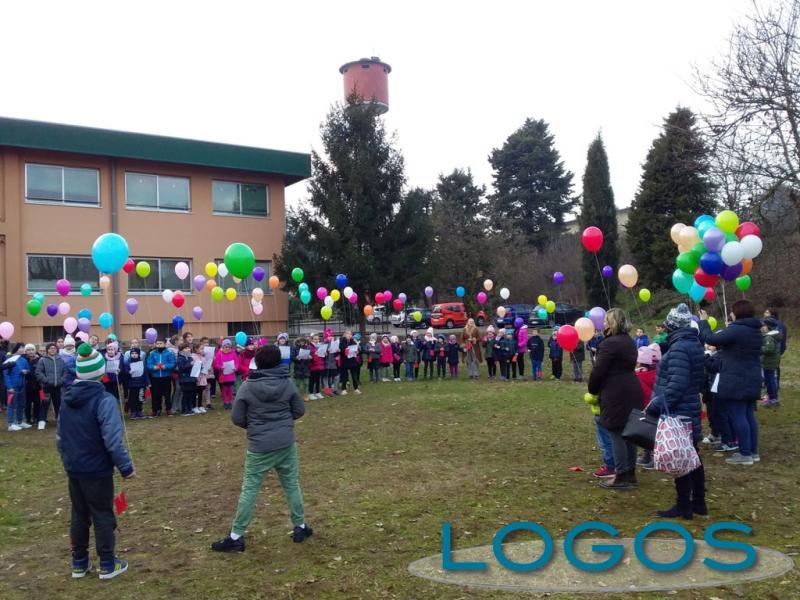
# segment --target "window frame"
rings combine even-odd
[[[24,191],[25,203],[42,205],[65,206],[70,206],[86,208],[102,208],[100,177],[100,169],[92,167],[85,167],[43,163],[29,162],[25,162],[24,177]],[[28,166],[60,169],[61,173],[61,200],[32,198],[28,196],[29,186]],[[67,201],[65,198],[65,169],[85,171],[93,171],[96,173],[97,191],[97,203]]]
[[[216,216],[223,216],[243,218],[248,218],[267,219],[271,218],[270,193],[270,188],[269,184],[260,182],[250,182],[234,181],[222,179],[212,179],[211,185],[212,189],[211,197],[212,203],[212,214]],[[266,194],[266,213],[262,215],[244,214],[242,203],[242,187],[247,185],[254,186],[264,186]],[[239,212],[218,211],[214,207],[214,194],[215,184],[222,183],[232,184],[237,186],[237,196],[239,204]]]
[[[66,258],[78,258],[92,261],[91,256],[85,255],[63,254],[65,255],[38,253],[28,253],[25,255],[26,269],[26,294],[32,296],[37,293],[51,294],[55,288],[55,282],[52,288],[31,290],[30,285],[30,273],[29,258],[61,258],[61,276],[56,281],[60,279],[68,279],[66,276]],[[99,285],[99,271],[94,283],[89,282],[92,286],[92,296],[97,295],[101,295],[102,291]],[[81,295],[79,288],[73,288],[68,295],[73,296]]]
[[[180,291],[185,295],[194,295],[193,278],[193,259],[186,257],[132,257],[135,263],[142,261],[148,262],[151,266],[151,273],[154,263],[158,263],[158,284],[157,288],[147,288],[143,289],[135,288],[131,288],[130,283],[132,276],[140,280],[142,279],[136,274],[135,270],[128,274],[127,287],[127,291],[129,295],[140,295],[145,296],[160,295],[164,290],[162,279],[161,265],[162,261],[184,262],[188,264],[190,269],[189,274],[186,279],[182,281],[187,287],[185,288],[168,288],[174,291]]]
[[[134,171],[126,171],[124,180],[125,206],[126,210],[156,212],[179,213],[190,213],[192,208],[191,187],[191,178],[182,176]],[[154,207],[129,205],[128,201],[128,175],[137,175],[157,178],[155,187],[156,193],[156,206]],[[160,199],[159,180],[161,177],[187,180],[188,185],[187,192],[187,208],[183,209],[177,208],[162,208],[160,205]]]

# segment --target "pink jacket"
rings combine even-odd
[[[380,355],[380,363],[385,364],[392,364],[393,360],[393,355],[392,348],[391,344],[385,344],[381,343],[380,348],[381,348]]]
[[[527,351],[528,334],[528,330],[527,325],[523,325],[517,332],[517,336],[518,352],[523,354]]]
[[[308,346],[311,352],[312,359],[310,365],[310,372],[317,372],[325,370],[324,358],[317,356],[317,347],[310,343]]]
[[[214,368],[219,370],[219,383],[231,383],[236,381],[236,377],[240,362],[239,357],[233,350],[226,352],[220,350],[215,354],[214,364]],[[226,374],[224,372],[224,363],[229,361],[234,363],[233,372]]]

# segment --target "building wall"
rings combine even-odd
[[[227,246],[236,241],[247,243],[253,250],[257,260],[270,261],[280,250],[285,228],[284,182],[280,177],[250,172],[202,168],[182,165],[78,155],[0,147],[0,319],[12,321],[16,329],[15,340],[42,342],[42,327],[60,325],[65,316],[49,317],[44,309],[37,317],[30,316],[24,308],[33,293],[27,291],[27,254],[90,255],[92,243],[100,234],[112,231],[112,171],[116,174],[117,232],[127,240],[133,257],[188,258],[193,262],[190,278],[202,273],[206,262],[221,259]],[[249,297],[242,294],[234,301],[213,302],[208,292],[186,292],[186,304],[179,310],[161,300],[160,291],[127,294],[127,274],[121,272],[107,292],[85,298],[75,292],[65,299],[72,306],[71,317],[84,307],[93,313],[92,331],[101,337],[108,332],[99,327],[96,320],[101,312],[111,312],[116,320],[113,329],[123,340],[141,336],[142,323],[169,323],[174,315],[181,314],[192,333],[214,337],[226,335],[228,321],[259,322],[263,335],[272,335],[285,328],[288,308],[286,293],[265,294],[263,315],[253,316]],[[29,203],[25,201],[25,166],[27,162],[94,168],[100,171],[100,208]],[[190,178],[190,213],[181,213],[127,209],[125,205],[125,171]],[[270,215],[266,218],[212,215],[212,179],[268,185]],[[137,313],[131,317],[125,309],[125,299],[135,297],[140,304]],[[193,306],[201,306],[206,314],[200,322],[194,320],[191,313]],[[47,293],[46,303],[59,303],[63,299],[53,290]],[[266,293],[270,289],[265,279],[261,286]]]
[[[618,231],[620,236],[624,236],[625,232],[625,227],[629,218],[630,207],[626,207],[617,210]],[[565,222],[565,233],[572,234],[581,233],[582,229],[579,224],[578,220],[576,218]]]

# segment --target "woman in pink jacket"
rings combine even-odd
[[[219,376],[218,382],[220,386],[221,394],[225,410],[231,410],[233,401],[233,389],[240,363],[239,357],[233,349],[232,342],[228,339],[224,339],[221,346],[220,350],[216,353],[214,361],[214,368],[218,370]]]

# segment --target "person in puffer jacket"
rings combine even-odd
[[[367,361],[369,377],[370,382],[378,383],[380,380],[380,375],[379,371],[380,367],[380,355],[381,351],[380,346],[377,340],[377,334],[371,333],[364,349],[367,356]]]
[[[318,356],[318,348],[321,344],[319,334],[313,334],[309,348],[311,353],[309,387],[309,400],[315,400],[322,399],[321,386],[322,380],[325,370],[325,364],[324,357]]]
[[[36,368],[36,376],[45,394],[45,399],[40,403],[38,428],[41,430],[45,429],[50,406],[52,402],[56,421],[60,412],[61,398],[61,393],[66,373],[64,361],[58,354],[56,344],[48,343],[46,347],[46,353],[39,361]]]
[[[231,418],[234,425],[246,429],[248,445],[245,457],[244,479],[233,524],[229,535],[211,545],[211,549],[220,552],[243,552],[245,548],[244,534],[252,519],[258,494],[265,476],[272,469],[276,470],[289,506],[293,527],[293,541],[299,543],[311,536],[314,531],[305,523],[304,504],[299,481],[299,463],[293,422],[302,417],[305,411],[304,403],[289,375],[289,368],[281,363],[280,350],[274,346],[264,346],[258,350],[255,357],[257,369],[240,387],[237,393]]]
[[[402,357],[405,364],[405,375],[407,381],[414,381],[414,371],[417,359],[417,351],[413,336],[407,334],[405,343],[403,344]]]
[[[652,416],[658,417],[665,412],[673,416],[691,419],[693,442],[696,448],[702,438],[701,418],[701,394],[705,377],[705,359],[704,348],[699,338],[698,332],[692,325],[691,314],[687,305],[682,303],[670,311],[665,321],[668,336],[667,340],[668,350],[659,363],[652,398],[645,411]],[[694,514],[707,515],[708,511],[705,500],[705,482],[703,462],[691,473],[675,479],[676,503],[672,508],[656,512],[660,517],[692,519]]]
[[[26,397],[26,377],[30,370],[29,364],[24,355],[24,345],[17,342],[2,365],[5,388],[10,398],[7,404],[7,414],[8,430],[13,432],[32,427],[23,420]]]
[[[59,350],[59,354],[64,362],[66,372],[62,392],[65,392],[68,387],[73,384],[76,378],[75,366],[76,360],[76,343],[74,338],[68,334],[65,338],[63,348]]]
[[[121,376],[127,391],[127,396],[126,400],[131,419],[144,419],[143,409],[144,393],[148,386],[149,380],[145,362],[143,359],[143,352],[138,347],[134,347],[123,357],[122,372]]]
[[[517,329],[515,334],[517,345],[517,356],[516,365],[520,379],[524,379],[525,363],[525,356],[527,349],[528,341],[529,337],[528,326],[523,323],[521,327]]]

